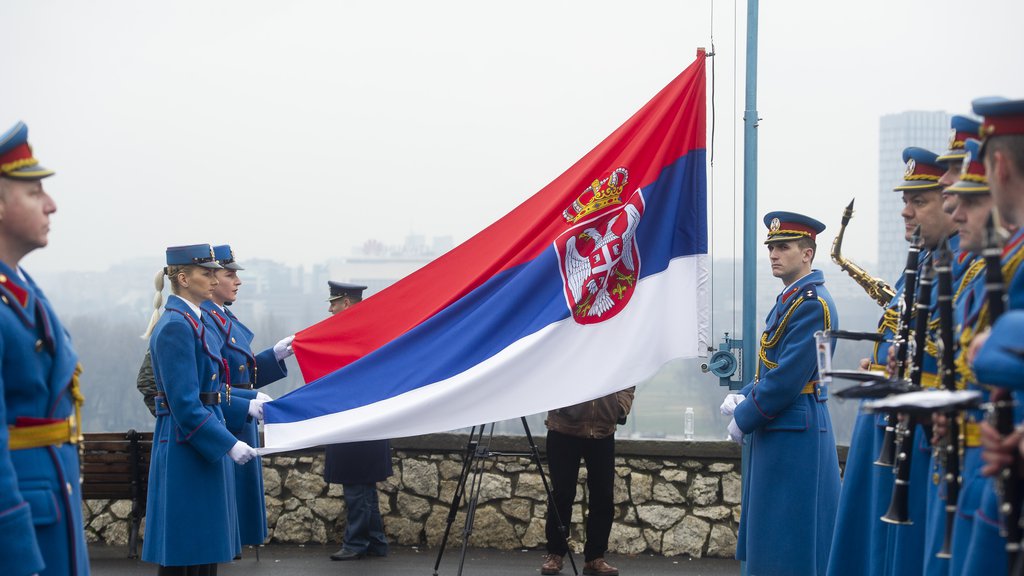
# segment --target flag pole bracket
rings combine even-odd
[[[743,384],[741,366],[741,362],[743,346],[743,340],[730,338],[728,331],[724,335],[722,344],[718,350],[713,352],[706,363],[701,363],[701,370],[705,373],[709,372],[720,379],[719,385],[727,387],[731,390],[737,390],[742,388]],[[733,379],[734,374],[738,377]]]

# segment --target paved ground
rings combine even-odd
[[[246,549],[241,560],[218,567],[220,576],[257,576],[264,575],[287,576],[302,575],[433,576],[437,550],[393,546],[391,555],[386,558],[369,558],[357,561],[333,562],[327,557],[337,549],[318,545],[302,546],[270,545],[261,548],[258,562],[254,549]],[[734,560],[673,558],[649,555],[631,556],[609,555],[608,560],[620,569],[623,576],[658,576],[667,575],[720,576],[740,574],[739,563]],[[474,576],[537,575],[543,559],[542,551],[501,551],[485,549],[469,549],[461,574]],[[156,566],[136,560],[128,560],[126,547],[91,546],[90,551],[92,576],[115,576],[145,574],[156,574]],[[459,574],[460,549],[445,551],[437,576],[455,576]],[[573,572],[567,558],[563,576],[571,576]],[[578,571],[582,574],[582,556],[576,556]]]

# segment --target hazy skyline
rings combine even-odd
[[[45,183],[58,202],[48,249],[31,254],[23,263],[30,270],[105,270],[111,263],[142,256],[161,262],[164,246],[198,242],[231,242],[241,258],[267,257],[299,266],[343,256],[370,238],[397,245],[409,232],[464,241],[543,187],[610,133],[693,60],[697,46],[711,47],[711,2],[580,2],[495,4],[472,2],[281,2],[248,1],[151,3],[116,0],[89,2],[13,0],[0,4],[5,80],[0,96],[0,130],[25,119],[39,159],[59,173]],[[831,242],[844,204],[856,195],[858,215],[843,252],[864,262],[876,260],[877,158],[879,116],[911,109],[965,113],[973,97],[995,94],[1024,98],[1024,79],[1011,73],[1022,54],[1015,27],[1024,15],[1024,5],[1006,0],[964,3],[944,1],[762,4],[760,15],[758,108],[760,161],[758,214],[774,209],[805,211],[829,224],[825,242]],[[745,2],[714,5],[716,138],[709,201],[714,257],[731,258],[741,208],[742,150]]]

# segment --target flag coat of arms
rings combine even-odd
[[[600,397],[647,380],[671,359],[698,356],[707,346],[707,254],[705,120],[705,54],[699,50],[695,61],[598,146],[520,206],[456,248],[367,300],[298,333],[292,346],[307,385],[265,405],[265,454],[331,443],[412,436],[520,417]]]

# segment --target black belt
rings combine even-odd
[[[233,383],[232,385],[231,383],[232,388],[235,388],[248,390],[252,390],[254,387],[252,383],[236,383],[238,384]]]
[[[221,392],[199,392],[199,398],[202,404],[207,405],[216,405],[221,403]],[[155,396],[158,408],[160,402],[164,402],[166,405],[166,398],[164,394],[159,394]]]

